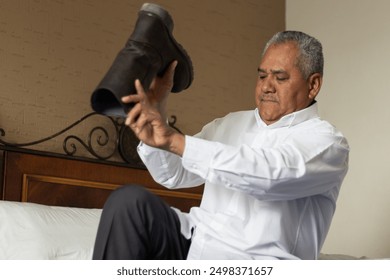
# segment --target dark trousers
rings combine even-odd
[[[119,188],[112,193],[107,200],[104,206],[97,233],[93,255],[93,259],[97,260],[106,259],[124,259],[133,260],[137,259],[141,260],[152,259],[185,259],[188,253],[190,242],[180,233],[180,223],[177,214],[159,197],[146,190],[145,188],[135,185],[127,185]]]

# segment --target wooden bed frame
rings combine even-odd
[[[203,189],[202,187],[174,190],[169,190],[161,186],[154,181],[148,171],[138,162],[118,162],[100,158],[96,159],[85,157],[77,157],[70,153],[63,154],[39,151],[25,148],[25,144],[11,144],[1,140],[2,162],[2,184],[0,188],[0,198],[4,200],[13,201],[32,202],[47,205],[87,208],[102,208],[107,198],[112,191],[121,185],[132,184],[142,185],[161,197],[171,206],[187,211],[193,206],[199,206]],[[118,136],[121,140],[125,139],[129,145],[129,131],[126,136],[122,133],[125,128],[122,122],[119,122]],[[118,141],[117,151],[123,149],[123,141]],[[135,141],[132,145],[136,145]]]

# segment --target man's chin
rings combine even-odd
[[[263,113],[260,113],[260,116],[263,121],[268,125],[269,125],[279,120],[280,118],[280,116],[279,115],[275,115]]]

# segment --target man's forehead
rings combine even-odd
[[[297,66],[297,57],[295,52],[289,51],[274,50],[269,49],[262,58],[258,68],[259,72],[264,72],[276,74],[278,73],[294,71]]]

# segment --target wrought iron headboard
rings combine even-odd
[[[3,139],[6,135],[5,130],[0,127],[0,144],[5,146],[22,148],[29,147],[43,143],[66,133],[81,123],[95,116],[106,118],[114,130],[113,134],[108,132],[108,127],[96,126],[89,131],[85,141],[76,135],[69,135],[64,138],[62,145],[65,154],[69,156],[74,156],[78,150],[76,143],[80,144],[90,155],[97,159],[104,160],[111,160],[114,156],[119,155],[123,162],[143,166],[142,162],[138,156],[136,151],[136,147],[139,141],[131,130],[124,123],[125,118],[107,116],[93,112],[88,114],[87,114],[72,124],[54,134],[35,141],[20,143],[9,142]],[[102,148],[107,147],[109,143],[115,143],[111,151],[104,150],[104,155],[95,148],[96,145]],[[168,121],[169,125],[181,133],[183,133],[175,126],[177,118],[173,114]],[[93,136],[98,134],[98,137]]]

